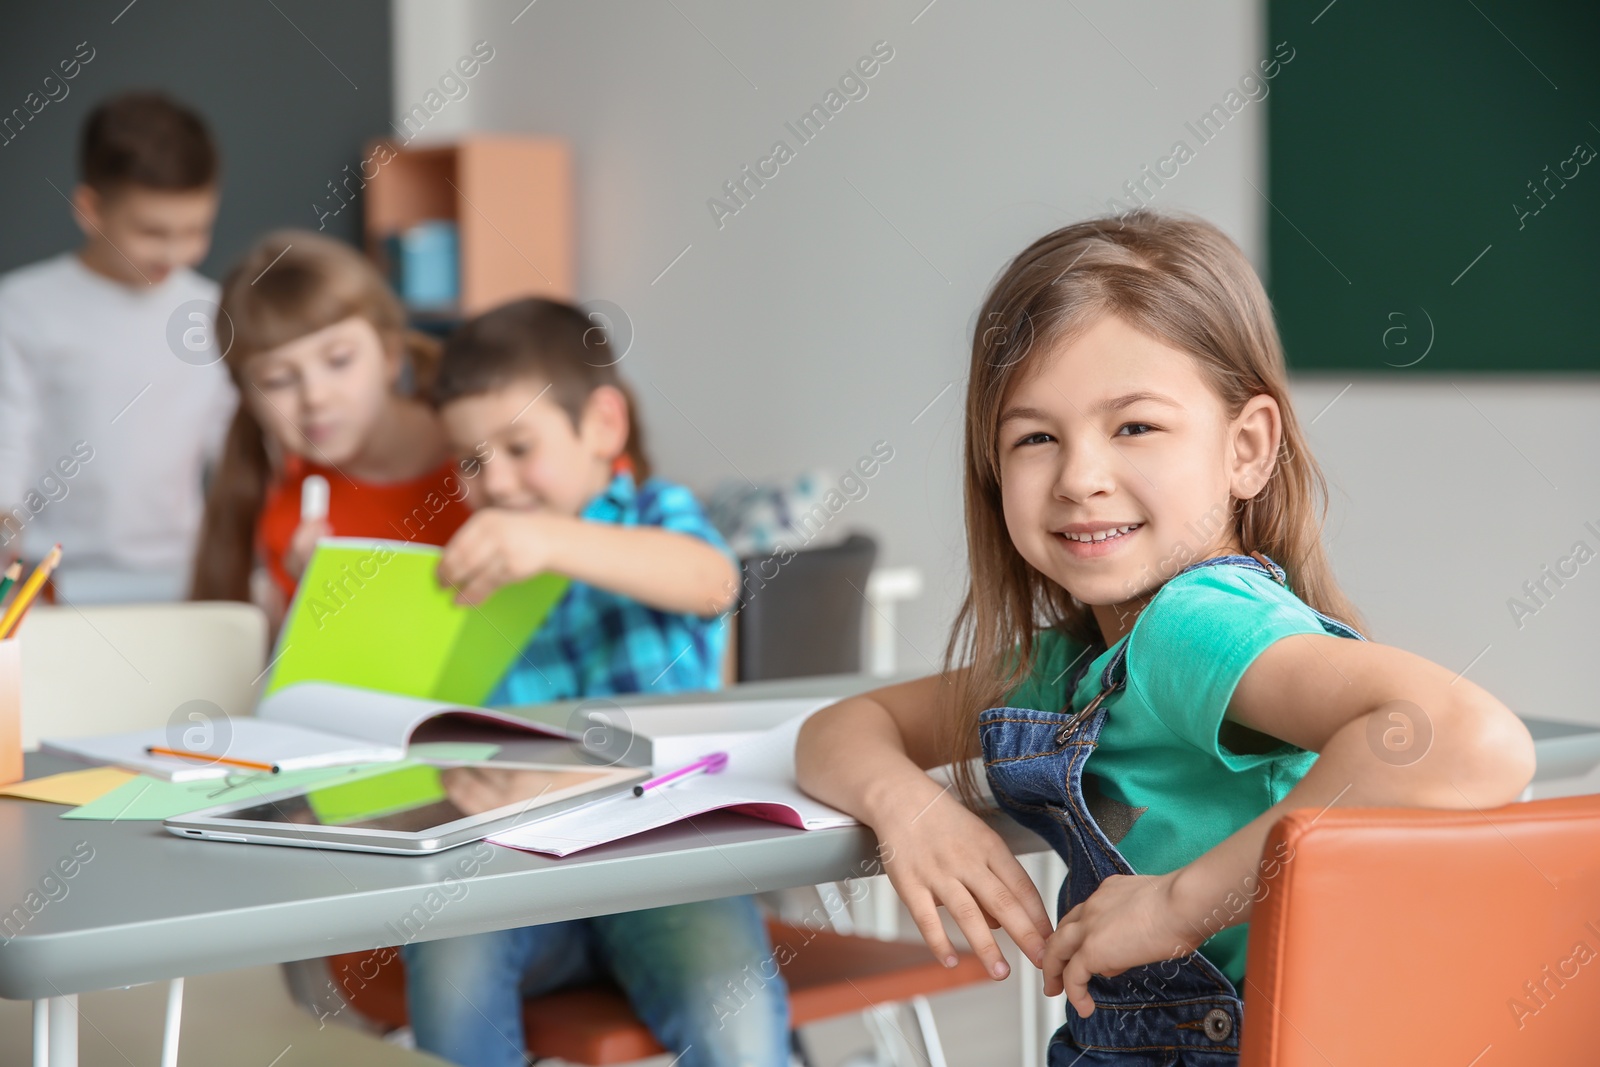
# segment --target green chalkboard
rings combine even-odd
[[[1286,40],[1295,53],[1271,84],[1268,124],[1268,282],[1292,370],[1416,374],[1447,372],[1600,372],[1600,154],[1600,3],[1544,0],[1407,0],[1403,2],[1269,2],[1269,50]]]

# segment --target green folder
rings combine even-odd
[[[439,548],[399,541],[333,538],[319,542],[300,582],[278,642],[264,696],[297,682],[317,681],[481,707],[564,594],[570,582],[563,576],[547,574],[499,589],[483,604],[464,607],[454,603],[455,589],[441,587],[437,578]]]

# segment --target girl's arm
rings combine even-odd
[[[1164,876],[1108,878],[1093,895],[1066,915],[1047,949],[1046,993],[1065,992],[1082,1017],[1094,1009],[1086,986],[1090,973],[1114,975],[1127,968],[1185,954],[1222,929],[1247,921],[1256,901],[1270,891],[1262,877],[1286,859],[1261,855],[1269,829],[1288,810],[1333,806],[1385,806],[1482,809],[1514,802],[1534,774],[1534,748],[1528,731],[1508,708],[1480,687],[1423,658],[1390,646],[1324,635],[1297,635],[1274,642],[1248,668],[1230,700],[1226,719],[1321,754],[1305,777],[1280,801],[1193,862]]]
[[[555,572],[669,613],[709,616],[725,611],[733,602],[739,576],[729,558],[712,545],[691,535],[653,526],[627,527],[557,515],[490,508],[474,514],[446,546],[438,569],[441,582],[458,588],[458,603],[479,603],[502,586],[544,572]]]
[[[808,793],[861,819],[877,833],[884,869],[937,959],[952,967],[957,957],[936,910],[942,905],[956,921],[973,950],[997,980],[1010,971],[990,931],[1004,927],[1031,961],[1038,963],[1052,925],[1035,886],[999,835],[924,772],[944,762],[939,740],[958,713],[952,696],[960,671],[882,688],[822,709],[802,724],[796,747],[797,782]]]

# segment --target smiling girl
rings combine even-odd
[[[233,336],[224,358],[242,399],[226,438],[223,457],[210,488],[191,594],[194,599],[252,600],[251,574],[259,564],[271,579],[254,592],[278,623],[318,538],[329,536],[376,537],[443,545],[467,518],[466,485],[455,469],[450,446],[433,408],[413,394],[431,383],[439,348],[431,339],[407,330],[401,305],[369,261],[347,245],[307,231],[283,231],[266,236],[230,273],[222,288],[219,337]],[[327,480],[327,519],[301,519],[302,487],[312,475]]]
[[[965,502],[970,581],[941,675],[876,690],[817,712],[799,734],[796,771],[802,788],[868,822],[894,858],[885,868],[936,957],[956,963],[937,911],[943,905],[997,980],[1009,971],[990,930],[1003,927],[1074,1009],[1049,1045],[1049,1064],[1232,1064],[1239,1054],[1248,915],[1285,856],[1262,858],[1267,829],[1290,808],[1340,806],[1490,807],[1514,801],[1533,773],[1529,733],[1499,700],[1445,667],[1361,637],[1359,616],[1337,588],[1319,538],[1325,487],[1290,403],[1283,354],[1266,295],[1242,252],[1212,224],[1141,211],[1067,226],[1036,241],[1004,269],[982,309],[972,351],[967,401]],[[1034,885],[995,831],[923,771],[953,761],[965,800],[976,795],[967,760],[978,753],[999,807],[1046,839],[1068,863],[1053,925]]]

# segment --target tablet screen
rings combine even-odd
[[[607,768],[555,767],[533,769],[482,764],[444,767],[410,764],[353,781],[314,787],[300,794],[215,815],[216,820],[315,825],[406,832],[419,832],[512,805],[531,811],[546,804],[619,785],[635,776]]]

